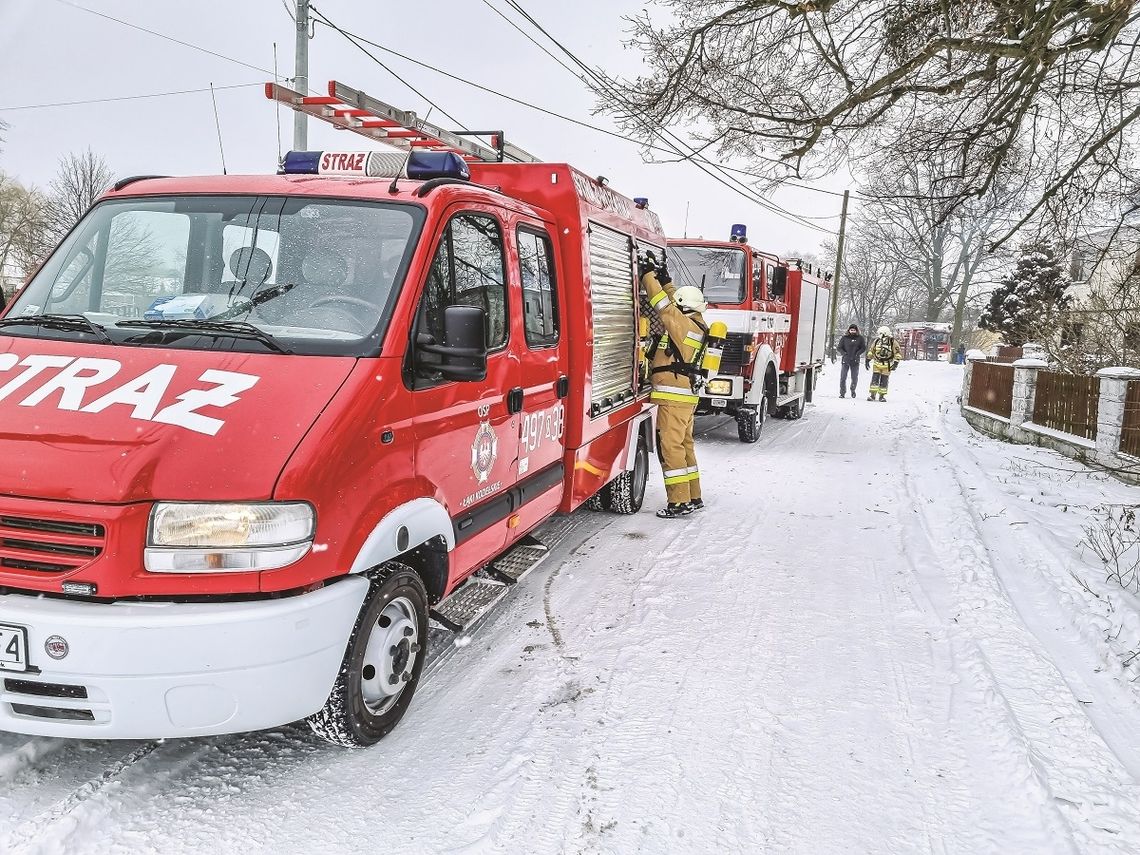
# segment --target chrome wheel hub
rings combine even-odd
[[[410,680],[418,657],[422,648],[417,628],[416,615],[413,605],[406,597],[396,597],[385,606],[370,632],[361,666],[361,694],[366,706],[373,715],[386,713],[396,702]]]

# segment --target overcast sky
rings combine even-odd
[[[230,173],[267,173],[275,170],[278,148],[278,113],[259,88],[273,68],[275,41],[282,76],[292,75],[295,29],[282,0],[0,0],[0,118],[9,123],[0,157],[0,169],[27,183],[47,184],[61,155],[88,147],[104,156],[116,174],[208,174],[222,171],[210,92],[25,110],[13,107],[248,84],[216,91],[226,162]],[[505,128],[508,139],[548,161],[567,161],[593,175],[605,175],[620,193],[648,196],[670,236],[683,233],[688,203],[688,235],[723,239],[734,222],[747,223],[753,244],[782,253],[815,250],[826,235],[778,217],[716,183],[691,164],[645,164],[638,146],[538,113],[376,51],[391,69],[468,127]],[[595,98],[581,83],[494,13],[490,5],[507,14],[504,0],[438,0],[430,5],[404,0],[319,0],[315,6],[341,27],[494,90],[597,125],[614,128],[605,116],[592,116]],[[640,58],[623,46],[627,27],[621,16],[639,12],[646,3],[632,0],[524,0],[522,5],[583,60],[616,73],[636,74]],[[424,116],[431,106],[333,30],[319,25],[310,46],[310,86],[320,90],[331,77]],[[788,187],[771,197],[786,209],[814,217],[820,226],[838,229],[839,197]],[[309,148],[368,149],[368,141],[310,120]],[[220,58],[82,11],[78,5],[213,51]],[[281,147],[288,151],[292,142],[292,112],[280,112]],[[815,183],[815,187],[842,191],[845,176]],[[433,112],[430,120],[451,128],[447,119]]]

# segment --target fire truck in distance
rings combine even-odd
[[[548,552],[530,533],[546,519],[591,500],[618,513],[641,508],[654,438],[653,412],[641,367],[636,256],[666,246],[658,216],[567,164],[541,163],[496,135],[491,146],[442,129],[334,81],[327,96],[313,97],[270,83],[268,97],[402,150],[383,152],[290,152],[279,175],[123,179],[76,226],[0,317],[0,533],[0,730],[89,739],[195,736],[263,729],[303,719],[332,743],[362,747],[385,736],[407,709],[433,645],[448,646]]]
[[[823,365],[830,296],[830,278],[795,259],[785,259],[756,249],[748,243],[746,226],[733,224],[729,241],[669,239],[669,269],[677,284],[701,287],[711,308],[704,315],[706,322],[723,321],[729,330],[719,373],[702,386],[698,413],[725,413],[735,417],[740,441],[750,443],[758,441],[766,415],[789,419],[801,418],[805,404],[810,402]]]
[[[895,335],[899,343],[904,359],[939,361],[950,361],[950,344],[952,328],[951,323],[925,322],[898,323],[895,328]]]

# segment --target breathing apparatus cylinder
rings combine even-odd
[[[640,383],[645,383],[649,376],[649,362],[647,354],[647,350],[650,337],[650,319],[645,315],[641,315],[638,320],[639,336],[639,379]]]
[[[707,378],[715,375],[719,372],[727,333],[727,327],[725,323],[718,321],[714,321],[709,326],[706,336],[706,349],[700,367],[703,375]]]

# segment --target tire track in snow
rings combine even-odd
[[[132,766],[152,754],[162,743],[154,740],[143,743],[106,768],[100,775],[89,780],[51,808],[17,827],[0,845],[0,851],[18,853],[30,851],[27,847],[46,838],[48,829],[65,819],[89,800],[100,795],[104,790],[117,784],[124,773]]]
[[[1073,850],[1132,852],[1140,843],[1140,807],[1122,805],[1118,793],[1138,790],[1134,781],[1093,727],[1056,662],[1019,612],[1016,598],[1003,581],[1010,574],[1031,573],[1032,544],[1018,543],[1023,566],[1002,569],[1003,556],[993,551],[982,532],[985,523],[957,468],[932,456],[924,456],[925,471],[916,466],[913,434],[901,433],[905,493],[917,514],[903,528],[904,541],[910,535],[908,557],[915,554],[915,540],[930,545],[926,552],[933,566],[943,570],[941,580],[924,571],[922,561],[911,558],[912,577],[927,593],[932,610],[944,620],[964,685],[971,688],[976,708],[986,713],[995,726],[994,735],[1006,731],[1014,741],[993,744],[996,751],[1020,768],[1047,814],[1060,819]],[[950,484],[948,495],[940,495],[936,513],[924,486]],[[941,426],[927,419],[925,437],[947,445]],[[947,523],[948,518],[965,521],[966,525]]]

